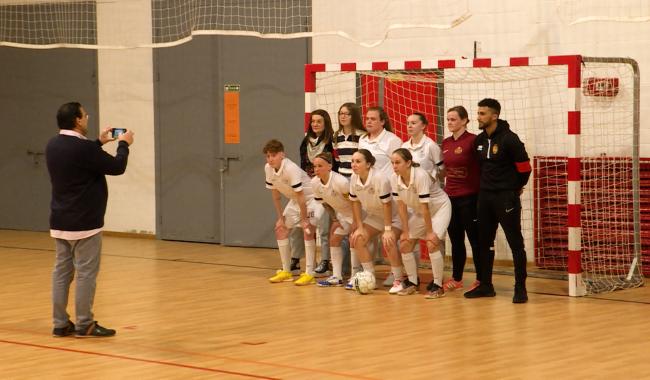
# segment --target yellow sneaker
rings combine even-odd
[[[286,271],[279,270],[275,275],[269,278],[270,283],[277,283],[284,282],[293,281],[293,277],[291,273]]]
[[[293,283],[298,286],[303,286],[313,284],[317,283],[316,282],[315,277],[306,273],[302,273],[299,278]]]

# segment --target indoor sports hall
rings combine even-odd
[[[650,124],[650,2],[641,0],[495,0],[47,0],[0,0],[0,357],[0,379],[486,379],[649,378],[650,292],[644,283],[650,272]],[[351,277],[352,292],[341,286],[296,286],[291,281],[269,282],[281,268],[275,211],[262,149],[271,138],[283,142],[285,158],[301,165],[301,144],[312,129],[313,110],[329,113],[333,130],[341,128],[341,104],[354,104],[364,115],[377,105],[385,110],[396,137],[409,141],[408,117],[417,111],[429,119],[425,134],[439,145],[449,136],[447,110],[461,104],[469,113],[468,132],[481,134],[478,101],[494,97],[501,103],[500,115],[525,145],[533,173],[519,195],[528,274],[526,303],[513,303],[513,254],[502,228],[494,238],[494,295],[471,300],[464,296],[477,276],[469,240],[463,287],[444,291],[444,297],[429,300],[425,284],[434,281],[425,240],[417,251],[418,293],[403,297],[389,294],[391,266],[379,240],[372,245],[375,291],[365,291],[358,276]],[[62,103],[81,103],[82,111],[74,120],[97,150],[114,157],[129,152],[125,172],[107,173],[107,206],[80,204],[104,218],[91,232],[100,238],[97,251],[101,261],[89,301],[94,318],[88,330],[80,329],[74,305],[84,278],[78,267],[66,299],[72,331],[53,324],[53,273],[60,260],[61,239],[75,243],[87,237],[68,233],[92,228],[59,228],[52,216],[58,206],[49,143],[60,135]],[[445,281],[454,273],[450,238],[443,245]],[[323,262],[327,237],[318,227],[315,265]],[[92,159],[83,157],[63,162],[67,167],[93,165]],[[347,255],[342,277],[352,276]],[[314,282],[333,274],[327,266]],[[114,128],[126,129],[126,137],[111,134]],[[302,256],[302,270],[311,270]]]

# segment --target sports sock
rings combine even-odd
[[[391,265],[391,272],[393,273],[395,280],[401,280],[403,276],[403,274],[402,267],[392,267]]]
[[[431,265],[432,265],[433,279],[434,283],[442,287],[443,274],[444,270],[444,259],[440,251],[435,251],[429,253]]]
[[[414,284],[418,284],[417,277],[417,265],[414,253],[410,252],[408,253],[402,253],[401,255],[405,270],[407,274],[409,281]]]
[[[291,252],[288,239],[284,239],[280,240],[277,240],[278,247],[283,271],[290,272],[291,258]]]
[[[358,272],[361,265],[360,261],[356,252],[356,249],[352,248],[350,248],[351,266],[351,276],[353,276]]]
[[[367,271],[373,274],[373,275],[375,274],[375,270],[374,265],[372,261],[364,263],[361,263],[364,271]]]
[[[334,276],[340,279],[342,278],[342,274],[343,254],[342,249],[339,245],[339,247],[330,247],[330,254],[332,263],[333,275]]]
[[[316,248],[316,244],[315,240],[305,240],[304,242],[305,246],[305,250],[306,266],[305,272],[313,276],[315,274],[314,269],[315,254]]]

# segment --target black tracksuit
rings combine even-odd
[[[530,161],[524,145],[516,134],[511,131],[507,121],[499,119],[495,130],[490,136],[484,131],[477,136],[474,144],[480,167],[480,188],[478,202],[478,215],[480,234],[480,250],[479,254],[480,266],[479,281],[483,284],[491,284],[494,259],[494,242],[498,225],[501,225],[512,252],[515,271],[516,284],[524,285],[527,276],[526,269],[526,255],[521,228],[521,205],[519,193],[527,182],[531,173]]]

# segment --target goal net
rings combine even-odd
[[[431,122],[427,133],[439,143],[448,133],[445,128],[446,109],[462,104],[470,114],[469,131],[479,133],[475,120],[478,102],[487,96],[499,100],[502,106],[501,117],[507,121],[525,144],[533,166],[533,174],[522,195],[522,224],[531,275],[568,279],[570,295],[591,294],[642,285],[639,207],[639,179],[638,70],[635,62],[627,59],[603,59],[574,56],[538,58],[514,58],[501,61],[486,59],[464,60],[445,60],[307,65],[305,72],[306,112],[322,107],[334,116],[344,102],[356,102],[364,111],[369,106],[380,105],[385,108],[399,137],[406,141],[406,117],[413,112],[423,112]],[[500,228],[495,245],[497,260],[509,260],[512,255]]]

